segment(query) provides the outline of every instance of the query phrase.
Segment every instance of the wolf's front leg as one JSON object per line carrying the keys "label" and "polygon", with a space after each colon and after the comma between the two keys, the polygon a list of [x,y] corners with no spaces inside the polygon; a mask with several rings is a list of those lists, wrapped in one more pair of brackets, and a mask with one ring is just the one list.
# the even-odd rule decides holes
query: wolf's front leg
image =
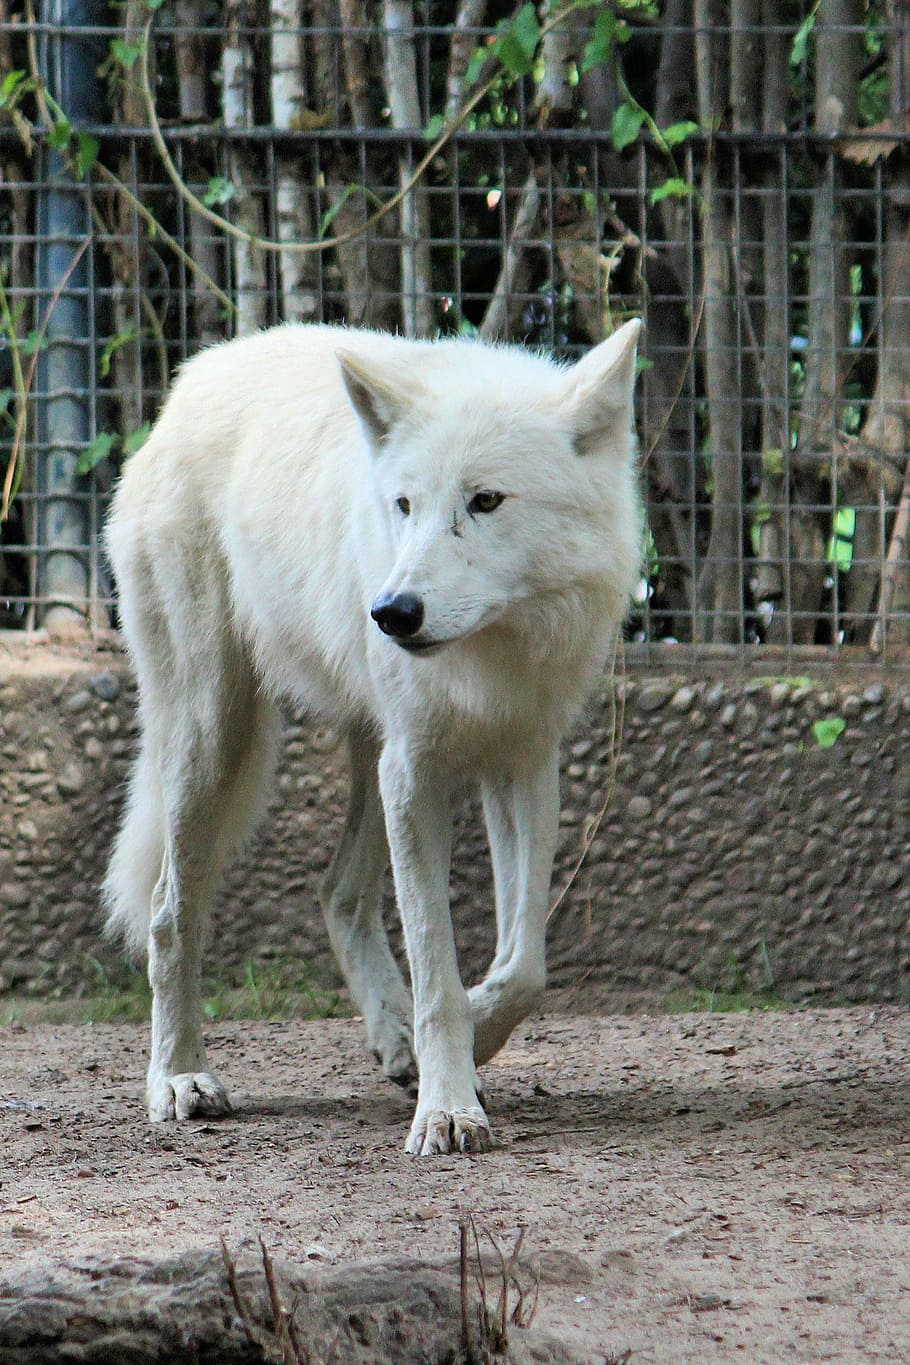
{"label": "wolf's front leg", "polygon": [[449,903],[449,877],[452,819],[448,786],[413,764],[407,752],[387,745],[380,760],[379,775],[398,902],[404,929],[413,986],[415,1049],[419,1072],[418,1104],[406,1148],[412,1154],[486,1151],[491,1139],[489,1125],[475,1088],[474,1030],[470,1003],[459,976]]}
{"label": "wolf's front leg", "polygon": [[496,895],[497,947],[495,958],[485,979],[469,991],[475,1027],[475,1059],[479,1065],[498,1052],[518,1023],[536,1007],[544,990],[546,972],[545,953],[546,921],[553,862],[556,848],[560,805],[558,754],[554,753],[531,770],[482,782],[484,811],[490,843]]}

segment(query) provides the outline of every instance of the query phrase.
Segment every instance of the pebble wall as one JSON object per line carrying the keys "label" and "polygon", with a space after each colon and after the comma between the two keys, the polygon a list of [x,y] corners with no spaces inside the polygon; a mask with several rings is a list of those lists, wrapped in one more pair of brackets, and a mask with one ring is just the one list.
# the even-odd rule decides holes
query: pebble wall
{"label": "pebble wall", "polygon": [[[561,846],[553,891],[563,888],[586,843],[587,856],[550,923],[551,980],[568,985],[583,979],[626,989],[773,987],[781,996],[910,1001],[910,676],[837,680],[822,671],[813,679],[744,676],[673,677],[663,672],[625,680],[596,700],[564,750]],[[99,937],[98,887],[111,841],[134,739],[133,688],[120,653],[5,636],[0,647],[0,994],[90,992],[122,972],[120,953]],[[334,974],[315,895],[339,831],[347,793],[343,747],[333,733],[291,717],[273,805],[261,835],[230,876],[218,908],[210,962],[226,979],[240,978],[248,962],[300,960],[326,981]],[[489,863],[475,810],[469,804],[460,814],[452,891],[465,975],[479,975],[493,948]]]}

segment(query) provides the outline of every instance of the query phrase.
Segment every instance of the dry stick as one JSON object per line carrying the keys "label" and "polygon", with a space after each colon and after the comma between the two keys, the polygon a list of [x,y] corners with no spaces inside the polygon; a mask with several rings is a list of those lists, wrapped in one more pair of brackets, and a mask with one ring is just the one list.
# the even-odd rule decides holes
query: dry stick
{"label": "dry stick", "polygon": [[461,1346],[463,1353],[467,1356],[470,1352],[470,1328],[468,1308],[468,1263],[467,1240],[468,1223],[466,1218],[463,1214],[459,1221],[459,1261],[460,1283],[461,1337]]}
{"label": "dry stick", "polygon": [[[610,725],[611,737],[610,771],[605,795],[599,808],[583,833],[581,850],[566,882],[549,909],[546,923],[550,921],[560,907],[578,876],[616,790],[619,753],[622,745],[625,707],[625,696],[623,691],[618,707],[615,687],[611,687]],[[621,639],[617,636],[608,677],[611,681],[615,679],[617,654],[621,651]],[[625,676],[624,656],[620,672]]]}
{"label": "dry stick", "polygon": [[227,1246],[225,1238],[221,1234],[220,1241],[223,1262],[225,1266],[228,1285],[232,1300],[247,1339],[250,1344],[258,1347],[259,1343],[251,1325],[248,1312],[241,1297],[237,1281],[235,1264]]}
{"label": "dry stick", "polygon": [[308,1365],[310,1355],[301,1348],[297,1336],[292,1312],[285,1308],[276,1279],[272,1259],[261,1236],[258,1238],[272,1312],[276,1337],[285,1365]]}
{"label": "dry stick", "polygon": [[896,588],[898,575],[906,569],[908,535],[910,531],[910,461],[906,468],[899,502],[882,578],[876,621],[870,636],[869,648],[871,653],[879,655],[884,647],[889,614]]}
{"label": "dry stick", "polygon": [[53,292],[46,311],[34,339],[34,348],[22,392],[18,396],[18,408],[17,419],[10,456],[3,487],[2,502],[0,506],[0,524],[8,519],[15,471],[19,463],[19,454],[26,428],[28,396],[33,382],[41,347],[50,318],[68,282],[91,241],[92,237],[87,237],[77,250],[69,266]]}
{"label": "dry stick", "polygon": [[541,194],[536,177],[536,170],[532,169],[521,192],[521,197],[503,260],[502,267],[479,330],[480,336],[486,340],[494,339],[504,334],[507,328],[513,282],[522,256],[539,214]]}

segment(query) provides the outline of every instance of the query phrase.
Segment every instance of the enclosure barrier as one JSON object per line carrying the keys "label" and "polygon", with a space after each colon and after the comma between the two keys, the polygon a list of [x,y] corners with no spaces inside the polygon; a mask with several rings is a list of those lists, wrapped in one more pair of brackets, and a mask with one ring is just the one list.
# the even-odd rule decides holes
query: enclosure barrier
{"label": "enclosure barrier", "polygon": [[201,345],[281,320],[346,322],[426,335],[442,332],[526,342],[572,359],[633,313],[645,318],[638,415],[647,510],[641,584],[628,629],[630,646],[695,662],[709,648],[744,659],[771,646],[784,672],[817,655],[846,663],[905,662],[910,632],[908,409],[910,386],[910,192],[907,152],[908,4],[893,0],[881,15],[855,0],[824,0],[772,25],[737,25],[717,0],[573,8],[522,6],[509,16],[478,1],[431,8],[425,25],[399,0],[368,10],[360,0],[277,0],[267,9],[230,0],[218,25],[196,0],[156,13],[128,5],[116,24],[87,0],[48,0],[40,16],[13,2],[0,22],[0,465],[5,484],[0,559],[0,629],[116,624],[112,585],[97,537],[116,470],[146,436],[176,366]]}

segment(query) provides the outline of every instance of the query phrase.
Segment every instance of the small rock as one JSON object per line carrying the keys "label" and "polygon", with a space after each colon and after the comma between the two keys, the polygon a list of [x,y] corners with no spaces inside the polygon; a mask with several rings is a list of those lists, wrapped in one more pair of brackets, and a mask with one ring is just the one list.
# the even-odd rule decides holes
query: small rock
{"label": "small rock", "polygon": [[64,710],[71,714],[77,714],[87,709],[91,706],[93,701],[91,693],[85,690],[80,690],[67,699],[63,704]]}
{"label": "small rock", "polygon": [[12,908],[23,908],[29,904],[30,896],[28,888],[22,883],[9,882],[0,884],[0,903]]}
{"label": "small rock", "polygon": [[85,784],[85,776],[82,768],[77,762],[71,762],[62,769],[57,778],[57,786],[64,795],[75,795],[82,791]]}
{"label": "small rock", "polygon": [[120,694],[120,682],[117,676],[108,670],[91,678],[89,684],[94,695],[104,701],[113,702]]}
{"label": "small rock", "polygon": [[728,703],[721,712],[719,718],[720,724],[729,730],[734,726],[736,719],[736,706],[732,703]]}
{"label": "small rock", "polygon": [[862,696],[862,701],[865,706],[880,706],[883,702],[885,698],[884,687],[880,684],[873,684],[864,689]]}
{"label": "small rock", "polygon": [[647,796],[635,795],[629,801],[627,807],[627,813],[630,818],[636,821],[640,821],[648,818],[652,813],[653,808],[651,800]]}
{"label": "small rock", "polygon": [[684,714],[689,712],[694,704],[696,699],[696,695],[695,689],[689,686],[683,686],[676,691],[673,695],[670,702],[670,706],[673,711],[680,714]]}
{"label": "small rock", "polygon": [[21,839],[31,842],[35,842],[38,838],[38,828],[34,821],[30,819],[24,819],[17,825],[17,831]]}
{"label": "small rock", "polygon": [[670,699],[672,692],[665,684],[653,683],[642,687],[638,693],[637,704],[639,709],[646,712],[651,712],[661,709]]}

